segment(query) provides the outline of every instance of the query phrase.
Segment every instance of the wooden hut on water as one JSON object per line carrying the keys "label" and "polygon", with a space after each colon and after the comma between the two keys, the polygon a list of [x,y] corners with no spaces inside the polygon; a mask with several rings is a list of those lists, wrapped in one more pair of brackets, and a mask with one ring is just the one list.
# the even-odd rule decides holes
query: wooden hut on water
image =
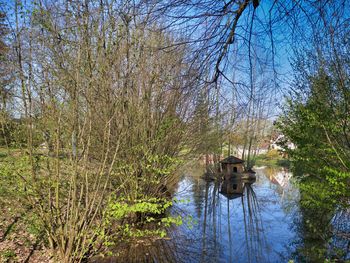
{"label": "wooden hut on water", "polygon": [[244,171],[244,160],[238,158],[234,156],[228,156],[228,157],[220,161],[222,172],[225,174],[239,173],[243,173]]}

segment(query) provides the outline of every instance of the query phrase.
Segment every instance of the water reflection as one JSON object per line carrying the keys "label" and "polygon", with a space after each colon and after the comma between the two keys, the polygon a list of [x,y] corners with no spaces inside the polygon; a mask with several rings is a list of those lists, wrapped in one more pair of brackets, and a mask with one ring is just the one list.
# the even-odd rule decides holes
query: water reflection
{"label": "water reflection", "polygon": [[[327,203],[327,199],[320,199],[323,186],[318,183],[309,182],[303,187],[300,183],[297,188],[288,170],[267,168],[261,169],[256,169],[256,181],[244,181],[235,179],[228,181],[208,181],[204,180],[205,169],[193,165],[194,169],[186,170],[184,178],[179,184],[176,194],[176,199],[188,201],[179,203],[170,210],[175,216],[180,215],[184,217],[193,216],[191,223],[169,229],[169,238],[139,243],[132,243],[125,249],[126,254],[110,261],[103,262],[230,262],[288,262],[291,258],[297,262],[325,262],[325,257],[330,258],[335,262],[346,262],[350,257],[350,210],[337,207],[336,202]],[[319,203],[314,206],[310,206],[310,199],[319,198]]]}
{"label": "water reflection", "polygon": [[304,179],[300,186],[300,211],[299,215],[295,217],[294,224],[294,228],[298,235],[296,242],[296,248],[294,256],[298,262],[323,262],[326,258],[331,260],[331,262],[349,262],[350,258],[350,209],[339,205],[337,200],[330,199],[329,190],[325,184],[321,181],[310,179]]}
{"label": "water reflection", "polygon": [[[213,183],[212,198],[213,202],[211,207],[211,211],[207,210],[207,202],[205,207],[204,214],[202,240],[202,249],[201,262],[208,262],[214,259],[217,263],[217,260],[224,261],[226,260],[220,256],[224,255],[229,262],[237,261],[242,255],[246,260],[246,262],[259,262],[268,261],[264,258],[263,251],[263,247],[266,246],[264,230],[260,214],[260,210],[256,195],[252,186],[253,182],[245,181],[238,179],[233,179]],[[242,236],[237,239],[237,233],[239,228],[244,232]],[[243,220],[238,220],[236,212],[242,212]],[[212,254],[205,253],[211,250],[210,245],[211,241],[213,243]],[[208,235],[207,230],[208,225],[213,235]],[[221,190],[220,195],[216,194],[219,187]],[[237,199],[238,203],[230,202],[234,199]],[[212,215],[212,221],[208,220],[208,216]],[[241,211],[237,211],[237,206],[240,207]],[[211,184],[207,182],[207,187]]]}
{"label": "water reflection", "polygon": [[221,183],[220,192],[223,195],[227,198],[230,199],[238,198],[242,196],[244,191],[245,182],[241,179],[236,178],[232,178],[228,180],[225,180]]}
{"label": "water reflection", "polygon": [[[293,219],[285,212],[284,199],[281,199],[281,194],[277,187],[264,172],[258,170],[256,182],[243,181],[236,179],[222,182],[216,181],[207,181],[191,176],[190,172],[181,183],[179,187],[178,198],[189,199],[190,203],[179,205],[179,209],[187,214],[196,211],[196,219],[198,223],[191,229],[185,226],[181,227],[178,234],[186,237],[187,241],[189,237],[194,237],[186,247],[179,247],[180,251],[184,252],[189,248],[192,252],[192,258],[180,258],[184,262],[277,262],[288,261],[290,254],[289,244],[295,235],[289,226]],[[288,196],[288,191],[296,189],[286,187],[284,196]]]}

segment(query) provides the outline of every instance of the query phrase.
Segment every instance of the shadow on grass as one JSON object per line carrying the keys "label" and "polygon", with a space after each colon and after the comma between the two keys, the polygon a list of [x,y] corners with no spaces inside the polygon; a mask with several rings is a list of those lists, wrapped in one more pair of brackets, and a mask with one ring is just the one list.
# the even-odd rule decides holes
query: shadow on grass
{"label": "shadow on grass", "polygon": [[44,234],[42,232],[36,239],[35,243],[33,244],[29,254],[25,260],[22,262],[26,263],[31,262],[28,260],[30,260],[34,253],[36,251],[43,239]]}
{"label": "shadow on grass", "polygon": [[[32,208],[31,207],[27,207],[20,215],[18,215],[12,219],[11,223],[6,227],[6,230],[3,235],[0,239],[0,243],[5,241],[9,235],[16,224],[20,222],[19,221],[24,219],[27,214],[29,213]],[[39,246],[40,246],[44,239],[44,232],[41,231],[36,237],[35,242],[31,242],[29,253],[23,261],[20,262],[29,263],[36,250],[38,250]]]}
{"label": "shadow on grass", "polygon": [[24,214],[24,213],[19,216],[16,216],[13,220],[7,227],[5,232],[4,233],[4,234],[0,240],[0,242],[1,242],[5,241],[6,237],[10,234],[11,231],[14,226]]}
{"label": "shadow on grass", "polygon": [[16,223],[28,213],[31,209],[30,207],[28,208],[19,215],[14,218],[11,223],[7,226],[6,231],[5,231],[3,236],[1,237],[0,242],[1,242],[5,241],[6,237],[11,233],[11,231]]}

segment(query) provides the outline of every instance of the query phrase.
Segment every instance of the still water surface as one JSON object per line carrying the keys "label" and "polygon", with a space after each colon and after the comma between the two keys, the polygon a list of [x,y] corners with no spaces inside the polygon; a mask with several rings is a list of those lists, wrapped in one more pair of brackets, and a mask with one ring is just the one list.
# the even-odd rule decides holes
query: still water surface
{"label": "still water surface", "polygon": [[[320,205],[312,208],[301,204],[311,196],[317,196],[319,186],[300,190],[288,170],[280,168],[276,169],[266,168],[256,170],[257,174],[255,182],[240,184],[236,182],[228,185],[215,181],[204,180],[205,169],[195,164],[192,169],[186,168],[175,192],[175,197],[178,201],[171,209],[172,215],[184,218],[184,224],[171,227],[168,232],[169,237],[155,240],[125,243],[125,255],[105,258],[95,262],[167,262],[171,263],[212,262],[258,263],[271,262],[288,262],[292,259],[296,262],[350,262],[350,208],[341,208],[337,203],[331,202],[332,206],[326,205],[325,200],[318,200]],[[226,190],[242,191],[243,195],[228,195],[221,191]],[[332,261],[325,261],[326,257]]]}
{"label": "still water surface", "polygon": [[190,223],[176,228],[172,234],[172,241],[175,245],[174,252],[177,259],[182,262],[289,262],[295,249],[294,244],[298,237],[292,224],[298,216],[298,206],[299,192],[292,182],[291,173],[283,169],[256,169],[257,177],[254,183],[244,183],[242,196],[233,196],[228,197],[221,192],[221,186],[219,182],[203,180],[204,171],[199,169],[186,172],[177,189],[176,198],[186,202],[177,204],[173,212],[189,217]]}

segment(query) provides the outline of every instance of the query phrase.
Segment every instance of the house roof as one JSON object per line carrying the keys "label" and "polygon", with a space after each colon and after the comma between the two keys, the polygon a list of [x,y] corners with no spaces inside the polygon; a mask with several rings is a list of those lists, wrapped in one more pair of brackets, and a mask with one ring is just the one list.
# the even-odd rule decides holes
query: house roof
{"label": "house roof", "polygon": [[220,161],[220,163],[227,164],[235,164],[244,163],[244,160],[242,160],[238,158],[233,156],[230,156]]}

